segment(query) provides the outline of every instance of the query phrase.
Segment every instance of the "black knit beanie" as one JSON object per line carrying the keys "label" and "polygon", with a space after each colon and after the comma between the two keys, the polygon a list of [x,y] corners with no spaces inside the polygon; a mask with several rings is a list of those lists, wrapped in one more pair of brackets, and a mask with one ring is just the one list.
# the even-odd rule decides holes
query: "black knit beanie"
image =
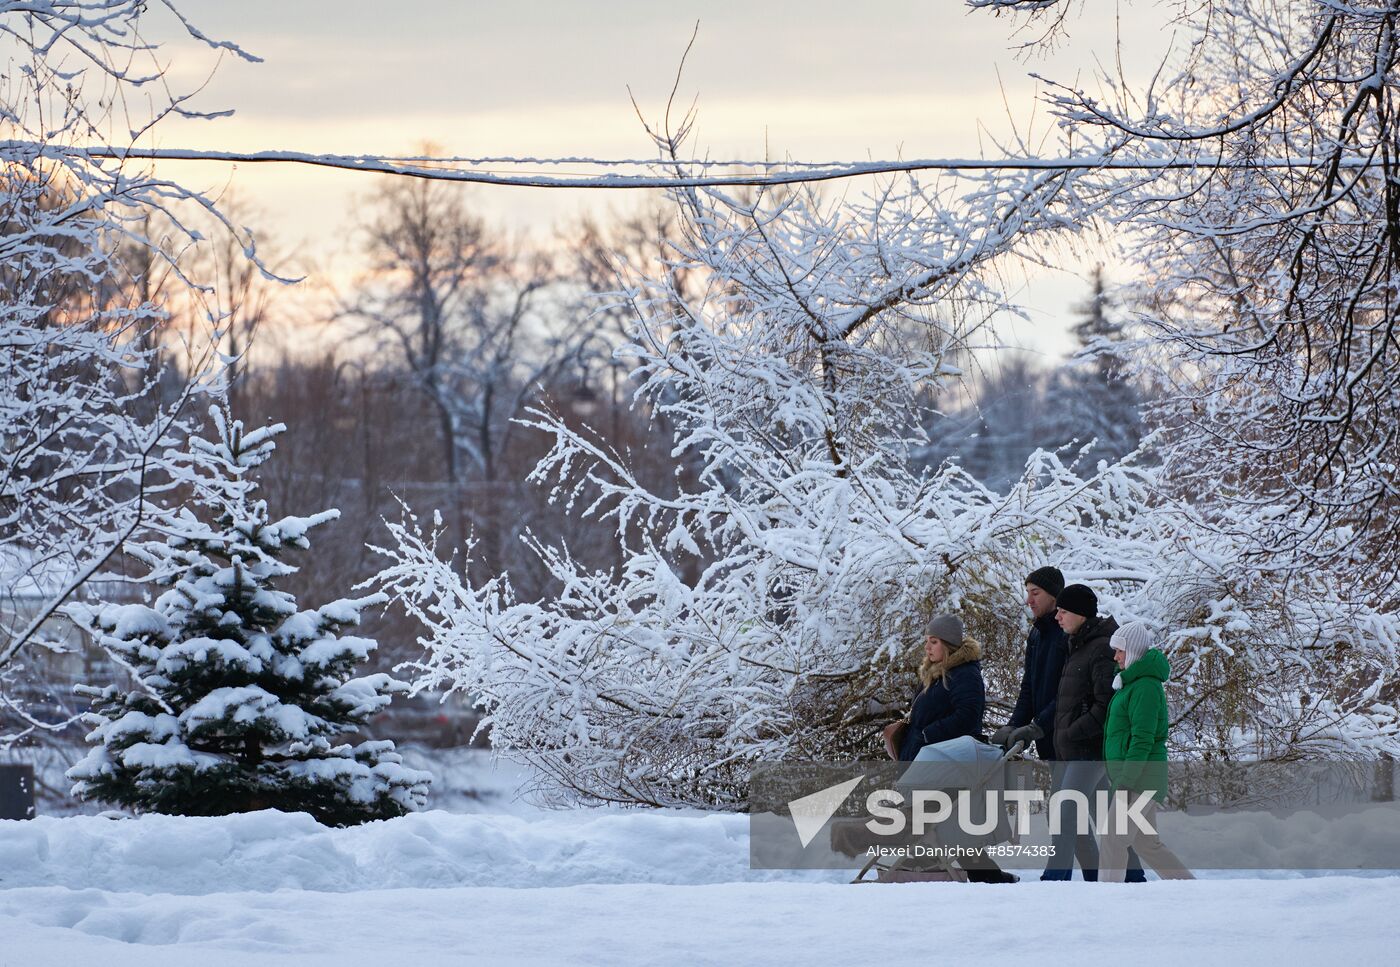
{"label": "black knit beanie", "polygon": [[1097,598],[1092,589],[1082,584],[1073,584],[1063,589],[1056,597],[1056,608],[1087,618],[1094,618],[1097,613]]}
{"label": "black knit beanie", "polygon": [[1025,583],[1039,587],[1053,597],[1057,597],[1065,588],[1064,576],[1059,568],[1052,566],[1044,566],[1033,571],[1026,577]]}

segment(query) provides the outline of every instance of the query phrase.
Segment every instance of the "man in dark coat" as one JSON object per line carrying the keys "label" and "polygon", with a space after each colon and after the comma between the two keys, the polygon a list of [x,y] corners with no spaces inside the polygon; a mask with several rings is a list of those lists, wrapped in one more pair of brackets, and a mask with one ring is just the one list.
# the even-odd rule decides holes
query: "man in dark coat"
{"label": "man in dark coat", "polygon": [[1028,634],[1024,667],[1017,701],[1007,724],[994,732],[991,739],[993,744],[1007,746],[1020,742],[1028,746],[1033,741],[1040,759],[1048,761],[1056,759],[1053,734],[1056,700],[1068,639],[1056,621],[1056,598],[1064,590],[1064,579],[1060,569],[1047,565],[1030,573],[1025,580],[1027,605],[1031,612],[1032,624]]}
{"label": "man in dark coat", "polygon": [[[1058,760],[1052,792],[1068,788],[1082,792],[1092,804],[1098,790],[1107,788],[1104,767],[1104,727],[1117,667],[1109,642],[1118,625],[1112,617],[1098,615],[1096,594],[1084,584],[1067,585],[1056,599],[1055,620],[1069,638],[1055,701],[1053,743]],[[1042,876],[1043,880],[1069,880],[1072,876],[1074,858],[1078,860],[1085,880],[1097,880],[1098,848],[1092,834],[1077,835],[1074,810],[1065,809],[1061,834],[1051,836],[1056,855]],[[1135,854],[1129,856],[1128,880],[1140,882],[1146,878]]]}

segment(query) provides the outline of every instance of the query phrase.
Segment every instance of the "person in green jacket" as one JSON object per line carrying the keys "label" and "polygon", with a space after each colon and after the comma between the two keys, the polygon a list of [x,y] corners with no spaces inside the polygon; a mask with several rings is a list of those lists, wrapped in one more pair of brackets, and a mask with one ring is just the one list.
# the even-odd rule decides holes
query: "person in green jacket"
{"label": "person in green jacket", "polygon": [[1165,799],[1167,780],[1167,740],[1169,720],[1164,685],[1171,672],[1165,655],[1152,645],[1152,632],[1143,622],[1130,622],[1115,630],[1109,642],[1121,670],[1114,682],[1115,693],[1109,704],[1105,722],[1104,755],[1114,795],[1100,843],[1100,882],[1124,882],[1129,848],[1134,849],[1142,862],[1155,870],[1164,879],[1195,879],[1178,858],[1164,846],[1156,832],[1146,832],[1130,820],[1119,823],[1123,807],[1150,791],[1154,797],[1136,813],[1155,831],[1159,803]]}

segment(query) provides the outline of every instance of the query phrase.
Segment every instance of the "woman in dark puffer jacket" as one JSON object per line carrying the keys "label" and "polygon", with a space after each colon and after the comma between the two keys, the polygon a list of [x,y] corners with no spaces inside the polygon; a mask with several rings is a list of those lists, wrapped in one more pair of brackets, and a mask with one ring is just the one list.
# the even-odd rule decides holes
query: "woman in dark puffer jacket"
{"label": "woman in dark puffer jacket", "polygon": [[[985,706],[985,688],[980,665],[981,648],[965,636],[962,621],[953,614],[941,614],[933,617],[925,626],[924,659],[918,672],[922,688],[915,698],[908,717],[885,727],[886,748],[892,758],[912,762],[924,746],[966,736],[983,741],[983,721]],[[988,855],[961,857],[959,861],[971,882],[1014,883],[1019,878],[1001,870]]]}
{"label": "woman in dark puffer jacket", "polygon": [[915,698],[908,717],[886,728],[887,747],[899,761],[912,761],[923,746],[967,735],[981,739],[985,706],[985,688],[980,665],[981,649],[976,643],[964,637],[962,622],[953,614],[941,614],[931,618],[925,628],[924,657],[919,673],[922,689]]}

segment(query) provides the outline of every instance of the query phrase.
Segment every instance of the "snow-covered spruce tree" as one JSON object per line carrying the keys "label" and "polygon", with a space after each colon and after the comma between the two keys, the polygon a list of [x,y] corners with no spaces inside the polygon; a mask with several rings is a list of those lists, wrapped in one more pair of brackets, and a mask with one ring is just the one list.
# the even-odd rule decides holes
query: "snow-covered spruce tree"
{"label": "snow-covered spruce tree", "polygon": [[384,600],[382,595],[340,600],[306,611],[275,584],[296,569],[284,558],[309,546],[307,531],[339,516],[336,510],[272,520],[264,501],[257,499],[251,472],[271,456],[282,424],[248,431],[218,408],[210,409],[214,438],[191,437],[189,448],[170,461],[183,468],[192,501],[206,512],[202,517],[186,506],[148,508],[149,526],[163,538],[135,542],[129,551],[149,567],[148,582],[167,588],[152,605],[70,605],[67,613],[132,676],[131,687],[89,688],[92,751],[69,772],[76,795],[137,809],[188,815],[217,815],[268,808],[309,812],[323,823],[341,825],[396,816],[424,805],[430,776],[404,767],[390,740],[337,745],[335,740],[355,731],[407,686],[382,673],[352,679],[352,672],[377,647],[374,641],[341,633],[359,622],[361,610]]}
{"label": "snow-covered spruce tree", "polygon": [[1102,266],[1096,266],[1091,276],[1091,295],[1078,307],[1079,319],[1070,329],[1079,343],[1077,355],[1057,370],[1046,388],[1043,403],[1048,436],[1057,447],[1076,440],[1081,444],[1093,441],[1092,457],[1116,460],[1135,450],[1143,435],[1141,410],[1146,396],[1131,376],[1121,345],[1126,336],[1123,312],[1107,289]]}

